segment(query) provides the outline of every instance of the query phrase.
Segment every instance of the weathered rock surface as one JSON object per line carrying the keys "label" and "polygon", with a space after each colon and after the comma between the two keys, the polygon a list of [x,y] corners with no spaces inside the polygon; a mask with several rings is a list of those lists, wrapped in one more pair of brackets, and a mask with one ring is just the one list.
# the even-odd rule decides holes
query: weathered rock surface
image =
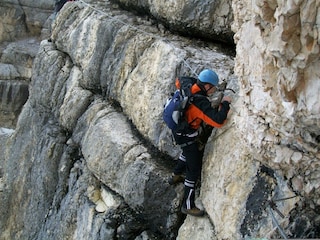
{"label": "weathered rock surface", "polygon": [[[237,52],[235,70],[239,78],[241,100],[244,107],[240,108],[239,115],[235,117],[235,123],[240,131],[240,136],[238,144],[232,147],[237,151],[242,150],[243,154],[238,155],[241,160],[235,167],[240,168],[244,163],[242,156],[248,160],[253,159],[274,170],[268,173],[275,185],[271,195],[275,199],[279,199],[294,196],[299,196],[289,200],[277,202],[278,206],[284,214],[285,219],[274,213],[287,235],[294,238],[305,236],[312,238],[319,236],[319,203],[319,135],[320,131],[319,118],[319,94],[320,90],[319,77],[319,41],[319,1],[288,1],[284,2],[268,1],[233,1],[235,20],[233,27],[236,33]],[[245,235],[274,237],[270,231],[271,227],[271,219],[268,229],[258,225],[267,218],[256,218],[259,222],[245,230],[241,228],[241,234]],[[223,231],[222,236],[230,236],[231,230],[227,232],[223,225],[226,221],[221,218],[222,214],[218,214],[214,221],[217,231]],[[231,199],[227,189],[221,189],[216,195],[221,196],[227,190],[227,202]],[[240,206],[235,203],[239,197],[234,197],[228,208]],[[304,232],[299,231],[297,221],[301,222],[304,227]],[[228,178],[222,176],[221,180],[214,184],[224,183]],[[233,184],[241,181],[236,174],[232,175],[237,177]],[[236,187],[236,194],[240,195],[241,188]],[[236,222],[234,226],[235,233],[239,227]],[[239,218],[243,217],[244,212],[239,211]],[[246,152],[240,146],[248,147]],[[247,217],[250,212],[247,204]],[[222,165],[228,160],[224,158]],[[225,137],[224,142],[231,138]],[[253,168],[245,167],[248,171]],[[310,215],[311,210],[316,213]],[[270,215],[267,210],[264,214]]]}
{"label": "weathered rock surface", "polygon": [[44,26],[52,20],[49,17],[53,12],[54,1],[32,1],[28,0],[18,1],[12,1],[0,0],[0,19],[0,92],[1,96],[0,101],[0,122],[1,126],[12,128],[16,125],[16,121],[21,111],[21,109],[28,97],[28,87],[32,73],[32,64],[38,50],[40,42],[40,37],[44,38],[48,36],[48,30]]}
{"label": "weathered rock surface", "polygon": [[[167,183],[173,164],[169,162],[168,156],[162,155],[150,143],[173,156],[178,153],[161,119],[162,106],[168,95],[173,89],[173,82],[176,74],[192,74],[188,66],[197,71],[204,67],[217,68],[222,77],[236,79],[232,74],[233,62],[231,58],[215,50],[213,46],[193,46],[190,41],[175,37],[168,42],[152,27],[146,26],[147,21],[105,5],[94,5],[106,13],[111,12],[130,25],[125,25],[80,3],[67,4],[57,17],[52,34],[52,42],[42,41],[38,54],[34,63],[29,98],[22,111],[14,134],[7,143],[8,150],[4,162],[4,177],[5,186],[2,194],[2,216],[10,216],[1,220],[2,238],[31,238],[35,239],[70,238],[77,237],[98,239],[116,236],[121,239],[130,239],[140,237],[174,239],[182,218],[179,210],[182,186],[174,188]],[[61,219],[67,223],[61,225]],[[137,31],[140,27],[144,31]]]}
{"label": "weathered rock surface", "polygon": [[1,125],[10,128],[14,128],[16,124],[19,115],[23,106],[27,100],[29,93],[28,88],[32,73],[32,65],[39,48],[39,40],[32,38],[21,40],[7,44],[3,44],[4,48],[0,55],[0,92],[1,96],[0,101],[0,121]]}
{"label": "weathered rock surface", "polygon": [[28,36],[32,36],[32,37],[40,35],[44,25],[48,18],[53,12],[54,0],[48,0],[50,1],[42,0],[37,1],[29,0],[1,0],[0,2],[1,6],[0,11],[0,42],[7,41],[15,41],[20,38],[24,38]]}
{"label": "weathered rock surface", "polygon": [[[187,1],[183,0],[171,1],[152,1],[144,0],[136,2],[128,0],[113,0],[117,2],[127,9],[135,9],[140,13],[147,14],[156,19],[158,23],[157,24],[161,23],[173,32],[175,32],[187,36],[193,36],[201,38],[205,38],[212,41],[220,41],[229,44],[234,44],[233,37],[234,34],[231,29],[231,24],[233,20],[232,4],[232,0],[223,1],[219,0],[209,1],[197,1],[193,0]],[[160,30],[163,30],[160,25]]]}
{"label": "weathered rock surface", "polygon": [[[319,1],[288,1],[284,4],[273,1],[233,1],[232,3],[234,18],[233,29],[236,33],[237,53],[235,61],[212,44],[186,39],[160,31],[150,21],[119,9],[114,3],[96,1],[67,3],[55,20],[52,31],[52,42],[42,41],[33,66],[29,97],[21,112],[15,130],[0,130],[1,151],[0,188],[0,239],[241,239],[246,237],[259,238],[282,238],[282,234],[292,238],[319,238],[319,158],[319,91]],[[176,157],[179,153],[161,119],[162,105],[173,88],[173,80],[177,75],[198,73],[202,68],[214,68],[240,95],[233,95],[232,113],[226,126],[213,132],[205,150],[201,186],[197,203],[206,210],[207,215],[199,219],[181,216],[179,209],[183,185],[172,187],[167,182],[173,162],[170,157]],[[139,1],[135,7],[151,13],[154,17],[167,16],[172,9],[152,11],[160,5]],[[20,76],[14,63],[3,63],[8,70],[2,75]],[[192,2],[184,2],[186,8],[196,5]],[[172,17],[165,21],[181,24]]]}

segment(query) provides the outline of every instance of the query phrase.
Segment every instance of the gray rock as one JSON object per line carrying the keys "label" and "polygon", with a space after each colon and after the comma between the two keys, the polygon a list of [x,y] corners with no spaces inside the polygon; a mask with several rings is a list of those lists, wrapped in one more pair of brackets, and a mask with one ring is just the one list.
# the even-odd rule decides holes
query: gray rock
{"label": "gray rock", "polygon": [[[286,235],[298,238],[317,237],[318,218],[316,214],[319,204],[319,163],[318,88],[317,79],[319,66],[316,20],[317,1],[280,4],[271,1],[233,1],[235,39],[237,43],[237,55],[235,60],[223,50],[210,43],[197,41],[170,34],[161,26],[155,26],[155,22],[122,10],[107,1],[89,1],[90,6],[80,1],[66,4],[56,17],[52,26],[52,41],[43,40],[33,64],[29,96],[10,135],[0,134],[1,147],[0,166],[0,239],[186,239],[239,239],[247,237],[281,238],[274,228],[270,200],[276,200],[276,207],[285,218],[275,215]],[[169,186],[167,180],[179,152],[161,118],[163,104],[174,87],[175,76],[199,73],[204,68],[211,68],[217,71],[221,79],[227,79],[229,87],[237,90],[237,94],[228,93],[233,97],[232,110],[227,123],[223,128],[215,130],[209,140],[204,153],[201,187],[197,193],[197,204],[206,210],[206,217],[199,219],[181,215],[180,208],[183,186]],[[34,56],[33,51],[25,52],[12,43],[7,52],[5,44],[1,49],[4,70],[2,76],[23,76],[16,62]],[[149,3],[138,1],[136,9],[149,9],[154,16],[170,16],[157,25],[166,23],[181,26],[180,15],[170,15],[173,9],[176,14],[179,8],[165,7],[170,1]],[[183,5],[180,12],[196,23],[198,19],[194,1],[174,2]],[[11,109],[19,109],[14,103],[19,96],[7,94],[10,79],[2,82],[4,100]],[[17,9],[35,8],[34,2],[23,1],[23,6]],[[203,19],[204,28],[212,20]],[[41,6],[46,9],[47,3],[41,2]],[[8,29],[14,25],[9,20]]]}

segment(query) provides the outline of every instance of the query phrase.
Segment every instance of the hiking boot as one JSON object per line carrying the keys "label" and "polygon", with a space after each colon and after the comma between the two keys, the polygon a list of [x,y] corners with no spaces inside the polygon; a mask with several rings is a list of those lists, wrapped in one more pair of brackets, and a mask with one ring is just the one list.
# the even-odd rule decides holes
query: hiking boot
{"label": "hiking boot", "polygon": [[190,209],[188,209],[183,206],[182,205],[181,211],[182,213],[187,214],[194,216],[199,217],[203,216],[205,212],[196,207],[194,207]]}
{"label": "hiking boot", "polygon": [[174,185],[179,183],[183,183],[185,179],[182,175],[176,175],[174,174],[168,181],[170,185]]}

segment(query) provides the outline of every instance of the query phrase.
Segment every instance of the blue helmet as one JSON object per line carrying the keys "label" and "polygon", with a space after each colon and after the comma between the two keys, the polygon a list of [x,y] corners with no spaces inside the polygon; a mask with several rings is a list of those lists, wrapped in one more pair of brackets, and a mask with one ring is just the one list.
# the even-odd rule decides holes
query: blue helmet
{"label": "blue helmet", "polygon": [[198,77],[198,79],[199,79],[201,83],[208,83],[214,86],[217,86],[219,82],[219,80],[218,75],[213,71],[208,69],[204,69],[206,70],[201,71]]}

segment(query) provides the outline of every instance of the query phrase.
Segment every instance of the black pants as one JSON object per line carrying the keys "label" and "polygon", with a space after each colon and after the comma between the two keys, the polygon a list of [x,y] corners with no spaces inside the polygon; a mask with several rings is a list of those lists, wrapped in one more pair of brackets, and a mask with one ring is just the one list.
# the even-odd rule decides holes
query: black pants
{"label": "black pants", "polygon": [[201,175],[202,166],[203,150],[199,150],[198,145],[195,141],[193,144],[187,146],[182,148],[182,154],[179,158],[178,162],[174,170],[174,174],[182,174],[186,170],[186,176],[184,184],[185,186],[185,190],[183,202],[183,206],[188,209],[191,209],[195,207],[195,186],[197,181]]}
{"label": "black pants", "polygon": [[198,145],[195,141],[193,144],[186,146],[182,148],[182,153],[179,158],[178,162],[174,169],[174,174],[180,175],[181,174],[185,172],[186,172],[186,179],[193,182],[196,182],[199,178],[201,174],[202,166],[203,150],[198,150]]}
{"label": "black pants", "polygon": [[[185,136],[179,136],[174,133],[174,136],[177,144],[182,144],[182,153],[179,158],[178,162],[174,170],[174,174],[181,175],[185,170],[186,176],[184,184],[185,186],[185,190],[183,202],[183,207],[188,208],[186,209],[191,209],[195,207],[195,186],[197,181],[201,176],[202,166],[202,162],[204,151],[204,147],[212,131],[212,127],[206,127],[200,135],[193,138],[189,138]],[[185,143],[189,143],[186,146]]]}

